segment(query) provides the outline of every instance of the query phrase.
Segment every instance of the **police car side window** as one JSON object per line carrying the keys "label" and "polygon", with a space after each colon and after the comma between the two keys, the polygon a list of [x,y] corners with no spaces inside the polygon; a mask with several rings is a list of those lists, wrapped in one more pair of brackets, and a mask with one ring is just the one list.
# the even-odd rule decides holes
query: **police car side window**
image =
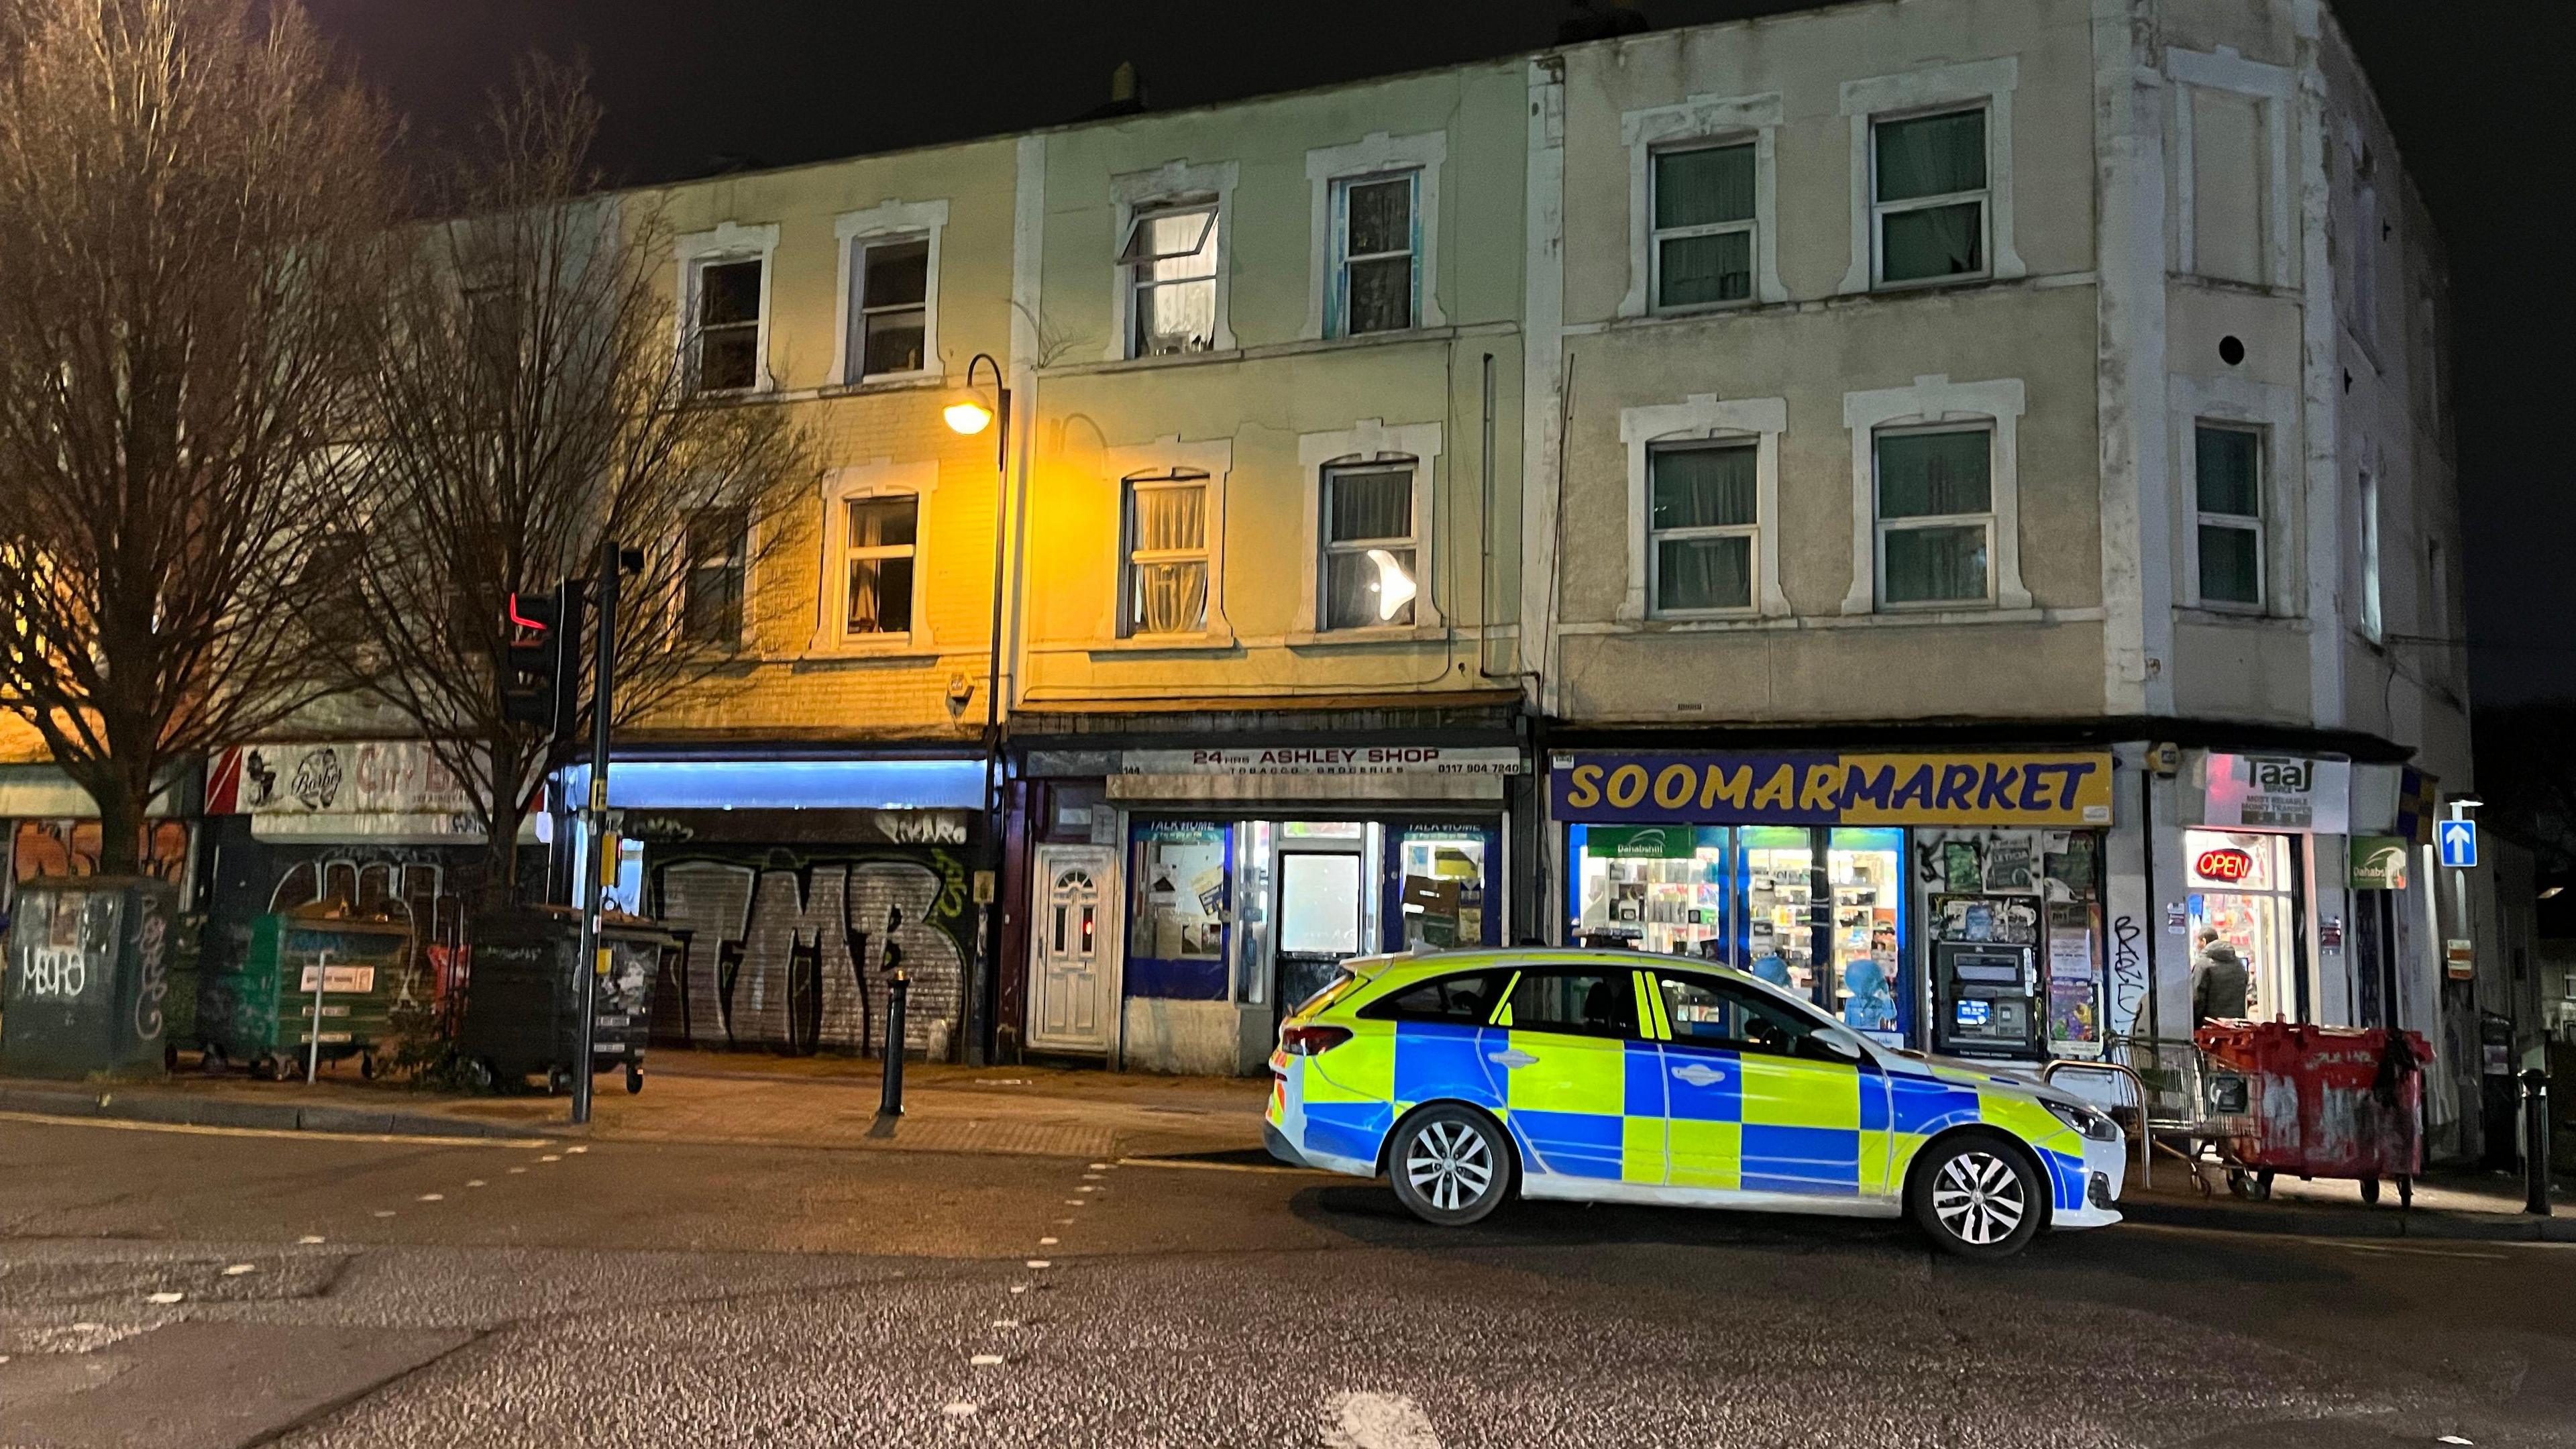
{"label": "police car side window", "polygon": [[1656,975],[1675,1042],[1781,1055],[1832,1056],[1808,1044],[1816,1025],[1786,1007],[1763,999],[1757,993],[1714,977],[1658,971]]}
{"label": "police car side window", "polygon": [[1562,968],[1523,971],[1511,995],[1511,1024],[1515,1029],[1552,1031],[1581,1035],[1631,1037],[1638,1035],[1635,993],[1629,969]]}
{"label": "police car side window", "polygon": [[1490,1019],[1504,985],[1511,977],[1509,970],[1454,974],[1436,978],[1402,989],[1361,1009],[1359,1016],[1369,1019],[1418,1021],[1482,1026]]}

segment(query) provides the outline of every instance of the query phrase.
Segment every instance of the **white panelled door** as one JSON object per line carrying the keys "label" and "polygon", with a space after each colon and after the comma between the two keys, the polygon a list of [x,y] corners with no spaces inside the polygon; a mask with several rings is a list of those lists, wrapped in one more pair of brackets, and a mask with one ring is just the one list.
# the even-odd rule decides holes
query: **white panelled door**
{"label": "white panelled door", "polygon": [[1117,882],[1118,856],[1113,847],[1086,845],[1040,845],[1036,850],[1038,901],[1032,926],[1027,1029],[1027,1047],[1039,1050],[1106,1053],[1109,1046],[1109,1022],[1115,1006],[1115,974],[1119,959],[1116,914],[1121,895]]}

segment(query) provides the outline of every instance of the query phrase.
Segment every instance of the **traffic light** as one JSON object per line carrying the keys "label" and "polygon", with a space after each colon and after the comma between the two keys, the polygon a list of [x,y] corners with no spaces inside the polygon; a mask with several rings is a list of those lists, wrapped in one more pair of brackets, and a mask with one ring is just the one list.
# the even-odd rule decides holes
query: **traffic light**
{"label": "traffic light", "polygon": [[581,607],[577,584],[567,583],[548,593],[511,593],[503,622],[504,645],[500,673],[504,717],[512,722],[539,725],[556,734],[573,726],[578,700]]}

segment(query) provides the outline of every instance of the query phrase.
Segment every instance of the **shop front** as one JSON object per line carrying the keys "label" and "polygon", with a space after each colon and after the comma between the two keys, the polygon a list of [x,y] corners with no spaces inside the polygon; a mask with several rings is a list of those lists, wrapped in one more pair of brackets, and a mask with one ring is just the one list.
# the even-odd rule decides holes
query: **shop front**
{"label": "shop front", "polygon": [[[2174,832],[2185,890],[2183,915],[2189,960],[2196,966],[2215,944],[2233,952],[2247,970],[2247,1019],[2349,1025],[2369,1015],[2385,933],[2377,902],[2350,890],[2349,841],[2353,766],[2346,760],[2211,750],[2191,753],[2184,775],[2199,803],[2198,825],[2184,824]],[[2349,942],[2346,921],[2353,921],[2363,939]],[[2405,876],[2401,853],[2394,879],[2401,890]]]}
{"label": "shop front", "polygon": [[[610,904],[655,918],[684,944],[656,982],[652,1031],[662,1045],[809,1053],[880,1053],[886,1049],[892,981],[899,969],[909,982],[903,1049],[936,1060],[964,1055],[978,938],[974,875],[982,847],[983,760],[909,755],[872,757],[617,758],[607,777],[617,865],[605,885]],[[577,799],[587,792],[586,770],[565,771],[564,797]]]}
{"label": "shop front", "polygon": [[1034,815],[1023,1043],[1028,1051],[1102,1057],[1127,1068],[1226,1074],[1258,1070],[1287,1011],[1331,981],[1344,960],[1359,954],[1502,944],[1506,780],[1524,770],[1517,746],[1359,744],[1031,753]]}
{"label": "shop front", "polygon": [[1565,940],[1719,961],[1806,997],[1858,1030],[1891,1045],[2019,1059],[2100,1052],[2105,990],[2104,857],[2112,815],[2111,756],[2101,753],[1640,753],[1573,750],[1550,757],[1551,818],[1564,830]]}

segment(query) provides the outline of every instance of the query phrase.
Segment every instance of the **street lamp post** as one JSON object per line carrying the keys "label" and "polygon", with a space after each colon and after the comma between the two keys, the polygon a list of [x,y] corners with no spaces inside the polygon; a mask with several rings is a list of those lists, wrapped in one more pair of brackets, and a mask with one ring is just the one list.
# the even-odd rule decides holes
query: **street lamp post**
{"label": "street lamp post", "polygon": [[[992,886],[992,899],[983,903],[982,956],[986,983],[997,983],[997,955],[1000,948],[1000,885],[1003,829],[1001,795],[1002,750],[998,684],[1002,665],[1008,498],[1011,393],[997,360],[980,351],[969,360],[962,392],[943,409],[943,419],[956,434],[971,436],[992,428],[996,439],[996,469],[993,559],[984,724],[986,845],[984,852]],[[977,366],[987,366],[992,373],[993,403],[988,407],[974,391]],[[979,987],[972,1009],[982,1014],[982,991]],[[981,1041],[980,1033],[969,1031],[970,1051]],[[900,1051],[900,1043],[888,1043],[889,1052]]]}

